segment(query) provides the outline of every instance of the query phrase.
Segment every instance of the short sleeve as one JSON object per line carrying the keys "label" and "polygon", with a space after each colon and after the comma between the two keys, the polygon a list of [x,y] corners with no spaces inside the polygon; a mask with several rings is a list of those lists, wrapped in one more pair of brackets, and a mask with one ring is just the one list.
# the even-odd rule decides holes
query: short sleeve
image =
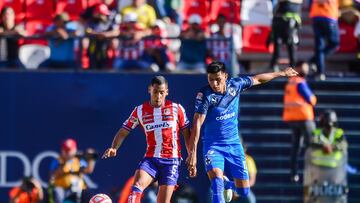
{"label": "short sleeve", "polygon": [[236,83],[239,88],[239,90],[240,92],[245,90],[249,88],[253,85],[253,80],[251,76],[244,76],[235,78],[234,79]]}
{"label": "short sleeve", "polygon": [[195,106],[195,113],[203,114],[207,114],[208,109],[209,107],[209,103],[204,93],[202,92],[198,92],[196,97]]}
{"label": "short sleeve", "polygon": [[80,168],[84,168],[88,167],[88,164],[86,160],[82,159],[80,159]]}
{"label": "short sleeve", "polygon": [[183,109],[182,105],[178,104],[178,121],[180,129],[183,129],[189,126],[189,121],[184,108]]}
{"label": "short sleeve", "polygon": [[48,32],[50,32],[54,30],[55,28],[56,27],[52,24],[53,25],[48,26],[45,31]]}
{"label": "short sleeve", "polygon": [[307,103],[311,104],[311,98],[313,95],[313,94],[306,82],[302,82],[298,84],[297,89],[298,93],[302,96]]}
{"label": "short sleeve", "polygon": [[139,122],[138,114],[137,113],[138,107],[136,107],[132,112],[128,119],[124,122],[122,127],[127,130],[130,131],[138,126]]}
{"label": "short sleeve", "polygon": [[70,22],[66,24],[66,30],[69,32],[77,32],[75,31],[79,28],[78,27],[77,23],[73,22]]}

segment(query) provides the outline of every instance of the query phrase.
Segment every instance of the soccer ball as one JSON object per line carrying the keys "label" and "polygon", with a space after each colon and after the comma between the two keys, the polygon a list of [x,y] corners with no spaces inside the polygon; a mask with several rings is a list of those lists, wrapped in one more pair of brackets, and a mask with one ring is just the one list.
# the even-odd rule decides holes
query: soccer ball
{"label": "soccer ball", "polygon": [[95,195],[90,199],[89,203],[112,203],[112,200],[105,194],[97,194]]}

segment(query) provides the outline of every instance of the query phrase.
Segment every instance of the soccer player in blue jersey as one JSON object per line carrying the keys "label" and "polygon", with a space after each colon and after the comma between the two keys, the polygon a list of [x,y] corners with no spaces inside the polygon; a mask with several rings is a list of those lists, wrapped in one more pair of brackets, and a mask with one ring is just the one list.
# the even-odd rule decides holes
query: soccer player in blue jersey
{"label": "soccer player in blue jersey", "polygon": [[213,203],[221,203],[225,202],[223,193],[224,189],[223,173],[225,164],[230,167],[234,182],[225,181],[225,189],[231,188],[241,196],[247,196],[249,189],[249,178],[246,166],[243,148],[240,142],[238,131],[239,101],[239,93],[252,86],[264,83],[278,77],[287,77],[296,76],[298,73],[291,68],[276,72],[259,74],[254,76],[248,76],[233,78],[228,77],[224,63],[215,61],[207,66],[207,71],[208,85],[204,87],[197,93],[193,123],[191,134],[190,153],[187,159],[188,168],[191,177],[195,177],[197,172],[196,169],[197,145],[200,135],[200,130],[202,135],[204,161],[206,170],[211,183],[211,188],[213,191]]}

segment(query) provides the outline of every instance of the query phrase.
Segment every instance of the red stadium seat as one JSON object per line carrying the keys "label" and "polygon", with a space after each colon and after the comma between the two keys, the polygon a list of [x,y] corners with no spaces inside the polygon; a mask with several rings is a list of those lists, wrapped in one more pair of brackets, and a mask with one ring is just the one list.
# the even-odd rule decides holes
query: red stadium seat
{"label": "red stadium seat", "polygon": [[64,12],[68,13],[71,20],[78,20],[81,13],[86,9],[87,5],[87,1],[85,0],[57,0],[56,7],[56,13],[58,14]]}
{"label": "red stadium seat", "polygon": [[15,19],[16,23],[18,23],[22,21],[25,15],[24,10],[24,0],[0,0],[0,10],[5,7],[8,6],[13,8],[15,13]]}
{"label": "red stadium seat", "polygon": [[[51,21],[41,20],[28,20],[30,21],[26,21],[25,26],[26,31],[28,36],[40,36],[45,33],[46,30],[48,26],[52,23]],[[48,43],[46,39],[28,39],[23,43],[28,44],[38,44],[47,45]]]}
{"label": "red stadium seat", "polygon": [[208,14],[210,11],[210,5],[208,1],[204,0],[184,0],[183,17],[184,15],[184,28],[186,28],[188,26],[187,21],[189,17],[193,14],[198,14],[202,19],[202,25],[201,25],[205,30],[207,27],[207,25],[209,21],[209,17]]}
{"label": "red stadium seat", "polygon": [[354,35],[354,29],[355,29],[353,25],[345,24],[347,23],[340,23],[339,26],[340,42],[340,46],[338,52],[345,53],[356,53],[358,50],[358,42],[355,36]]}
{"label": "red stadium seat", "polygon": [[87,6],[90,7],[96,4],[99,4],[103,2],[100,0],[89,0],[86,2],[88,2]]}
{"label": "red stadium seat", "polygon": [[271,52],[273,48],[271,45],[269,48],[266,45],[266,43],[271,31],[271,27],[267,26],[253,25],[249,25],[247,26],[243,26],[243,32],[242,30],[243,36],[243,52],[249,52],[262,53]]}
{"label": "red stadium seat", "polygon": [[241,8],[240,4],[241,4],[239,0],[213,0],[211,6],[211,21],[214,22],[220,14],[225,16],[228,22],[239,24],[240,24],[240,14]]}
{"label": "red stadium seat", "polygon": [[52,20],[54,16],[54,11],[55,5],[53,0],[26,0],[26,18],[29,19],[43,19]]}

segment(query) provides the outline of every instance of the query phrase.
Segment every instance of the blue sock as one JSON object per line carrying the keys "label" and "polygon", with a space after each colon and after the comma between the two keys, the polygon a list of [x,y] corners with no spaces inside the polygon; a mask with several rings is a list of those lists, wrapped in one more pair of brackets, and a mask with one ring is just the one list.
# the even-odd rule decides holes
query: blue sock
{"label": "blue sock", "polygon": [[231,189],[235,191],[236,191],[236,187],[234,181],[226,180],[224,178],[224,187],[227,191],[227,189]]}
{"label": "blue sock", "polygon": [[222,178],[218,177],[217,177],[211,180],[211,188],[213,193],[212,198],[213,196],[212,201],[214,203],[223,203],[225,202],[224,197],[223,190],[224,192],[224,182]]}
{"label": "blue sock", "polygon": [[248,187],[244,188],[236,188],[236,192],[237,192],[239,196],[243,197],[247,197],[250,191],[250,188]]}

